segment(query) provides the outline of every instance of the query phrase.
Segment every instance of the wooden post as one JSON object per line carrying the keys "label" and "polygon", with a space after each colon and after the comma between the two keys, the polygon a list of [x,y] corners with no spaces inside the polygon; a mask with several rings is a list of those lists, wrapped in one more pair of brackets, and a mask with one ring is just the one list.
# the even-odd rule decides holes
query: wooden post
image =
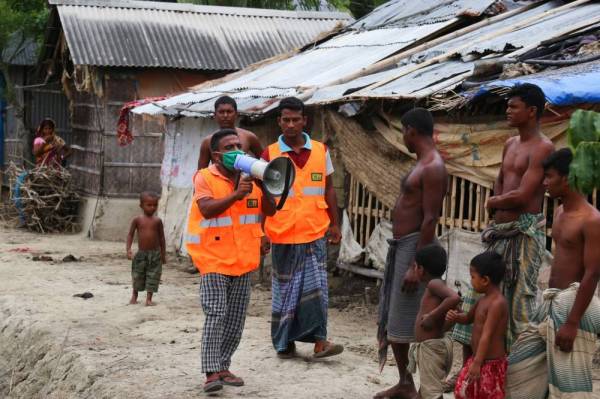
{"label": "wooden post", "polygon": [[481,215],[481,208],[482,186],[478,184],[476,186],[476,194],[475,215],[475,226],[474,230],[477,231],[481,231],[481,219],[480,221]]}
{"label": "wooden post", "polygon": [[489,224],[489,214],[486,208],[487,201],[488,201],[491,195],[491,191],[490,189],[486,187],[485,189],[485,193],[484,200],[482,206],[482,211],[484,214],[484,224],[483,228],[487,227]]}
{"label": "wooden post", "polygon": [[442,234],[445,230],[447,225],[446,221],[447,209],[447,203],[448,203],[447,199],[448,197],[447,192],[443,199],[442,208],[442,213],[440,221],[442,228]]}
{"label": "wooden post", "polygon": [[472,182],[468,182],[465,184],[469,186],[467,191],[468,195],[466,198],[467,204],[466,224],[465,228],[472,231],[472,227],[474,224],[472,220],[473,212],[472,208],[473,204],[473,184]]}
{"label": "wooden post", "polygon": [[450,225],[451,227],[455,227],[456,219],[455,217],[456,213],[456,198],[457,184],[456,177],[452,176],[451,182],[452,188],[451,193],[450,210],[449,214],[450,218]]}
{"label": "wooden post", "polygon": [[459,219],[459,223],[458,225],[460,229],[464,228],[464,204],[466,196],[465,189],[465,179],[461,178],[460,178],[460,189],[459,210],[458,215]]}
{"label": "wooden post", "polygon": [[371,233],[371,224],[373,216],[372,202],[373,198],[371,193],[369,190],[367,198],[367,205],[365,210],[368,214],[367,215],[367,222],[365,232],[365,243],[369,240]]}

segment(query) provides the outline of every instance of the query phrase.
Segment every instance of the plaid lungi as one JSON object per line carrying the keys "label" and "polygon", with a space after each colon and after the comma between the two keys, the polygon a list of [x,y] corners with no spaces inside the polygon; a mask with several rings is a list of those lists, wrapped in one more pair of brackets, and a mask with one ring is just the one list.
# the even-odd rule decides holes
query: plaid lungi
{"label": "plaid lungi", "polygon": [[272,244],[273,269],[272,282],[272,312],[271,335],[274,348],[279,352],[287,350],[288,344],[295,341],[306,342],[314,342],[327,339],[327,322],[328,292],[326,262],[327,254],[325,237],[312,242],[303,244]]}
{"label": "plaid lungi", "polygon": [[[531,315],[535,312],[537,289],[537,281],[545,250],[545,235],[543,229],[545,222],[544,214],[522,214],[517,221],[500,224],[493,224],[481,234],[486,250],[497,252],[503,256],[507,270],[502,286],[503,293],[509,303],[509,319],[506,343],[507,350],[509,350],[517,336],[527,329]],[[465,345],[470,345],[472,325],[459,325],[454,326],[452,338]],[[470,286],[468,291],[463,300],[462,310],[466,313],[471,309],[480,297]]]}
{"label": "plaid lungi", "polygon": [[201,367],[203,373],[217,372],[229,369],[231,358],[238,346],[241,339],[245,321],[247,307],[249,302],[251,289],[249,273],[239,276],[229,276],[216,273],[209,273],[201,276],[200,289],[200,298],[202,307],[205,314],[205,321],[203,329],[201,357]]}
{"label": "plaid lungi", "polygon": [[513,346],[508,359],[508,370],[506,386],[507,399],[591,399],[597,397],[593,392],[593,367],[592,362],[596,348],[597,335],[600,331],[600,299],[593,297],[579,324],[572,352],[562,352],[556,345],[556,334],[565,322],[572,308],[579,289],[579,283],[572,283],[569,287],[563,290],[552,288],[544,291],[542,304],[534,315],[528,329],[521,334]]}

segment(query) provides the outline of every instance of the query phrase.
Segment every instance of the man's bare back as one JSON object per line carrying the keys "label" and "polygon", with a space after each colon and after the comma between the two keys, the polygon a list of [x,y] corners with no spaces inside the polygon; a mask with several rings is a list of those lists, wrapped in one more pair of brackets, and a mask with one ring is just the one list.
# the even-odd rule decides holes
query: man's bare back
{"label": "man's bare back", "polygon": [[416,165],[406,177],[402,180],[401,193],[396,202],[393,212],[393,235],[396,240],[414,232],[420,231],[426,213],[425,209],[432,208],[436,209],[435,221],[437,224],[438,213],[444,196],[447,190],[447,174],[443,160],[437,151],[431,151],[424,159],[418,160]]}
{"label": "man's bare back", "polygon": [[[529,213],[534,214],[541,212],[544,193],[542,184],[543,172],[542,162],[554,149],[553,143],[543,135],[538,135],[525,141],[518,136],[510,138],[505,144],[500,174],[494,188],[494,198],[503,198],[495,212],[494,219],[496,223],[504,223],[517,220],[521,214]],[[512,191],[513,197],[509,196]]]}
{"label": "man's bare back", "polygon": [[[235,129],[238,134],[242,146],[242,150],[247,153],[250,153],[258,158],[262,153],[263,149],[257,136],[250,131],[237,127]],[[208,167],[211,158],[210,143],[212,137],[212,133],[202,141],[200,151],[198,163],[198,170]]]}

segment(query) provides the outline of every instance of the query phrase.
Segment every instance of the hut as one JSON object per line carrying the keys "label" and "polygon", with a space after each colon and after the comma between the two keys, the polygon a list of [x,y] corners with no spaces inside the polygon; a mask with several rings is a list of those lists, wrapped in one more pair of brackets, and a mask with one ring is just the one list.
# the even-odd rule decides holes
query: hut
{"label": "hut", "polygon": [[59,82],[68,104],[70,131],[67,136],[74,153],[68,165],[78,187],[84,195],[82,211],[83,227],[94,237],[108,239],[123,238],[127,228],[126,223],[139,211],[137,198],[143,190],[161,191],[159,174],[164,152],[163,125],[150,118],[140,118],[133,122],[141,133],[135,137],[135,146],[120,146],[117,137],[116,125],[123,105],[148,97],[178,93],[191,86],[220,77],[266,58],[300,47],[318,36],[351,19],[347,14],[332,12],[314,12],[284,11],[126,0],[50,0],[51,10],[39,62],[41,66],[39,79],[45,82]]}
{"label": "hut", "polygon": [[[485,206],[501,161],[503,143],[514,132],[505,124],[503,91],[518,82],[533,82],[544,88],[549,104],[542,122],[543,131],[559,146],[564,145],[569,116],[575,108],[597,108],[600,66],[598,51],[600,4],[587,1],[572,2],[552,1],[540,3],[488,2],[452,1],[440,6],[439,2],[392,0],[335,35],[308,47],[285,59],[274,59],[257,68],[250,68],[229,76],[214,84],[204,84],[193,88],[190,92],[136,108],[133,113],[163,116],[166,124],[166,141],[172,150],[165,151],[161,175],[165,200],[160,203],[170,247],[182,250],[186,212],[191,200],[191,179],[202,134],[212,131],[210,117],[214,99],[225,93],[236,98],[243,117],[241,124],[258,133],[264,143],[272,141],[277,133],[273,112],[281,98],[292,95],[303,99],[311,108],[313,134],[329,144],[337,161],[338,183],[345,212],[345,236],[340,256],[340,267],[373,276],[380,275],[390,230],[391,210],[400,191],[400,180],[414,164],[414,160],[403,144],[399,132],[399,117],[409,108],[419,105],[431,108],[436,118],[436,141],[446,160],[451,180],[443,207],[438,233],[448,235],[447,247],[458,254],[457,245],[468,242],[479,249],[478,234],[489,221]],[[547,200],[543,209],[549,216],[555,204]],[[450,276],[451,282],[465,277]],[[590,198],[597,206],[597,195]],[[550,222],[546,234],[551,235]]]}

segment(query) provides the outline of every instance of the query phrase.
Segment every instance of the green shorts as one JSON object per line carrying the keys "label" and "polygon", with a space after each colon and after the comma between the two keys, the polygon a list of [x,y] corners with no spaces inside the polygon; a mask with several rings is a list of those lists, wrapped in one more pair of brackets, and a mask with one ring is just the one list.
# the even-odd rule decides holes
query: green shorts
{"label": "green shorts", "polygon": [[132,270],[133,290],[140,291],[157,292],[161,276],[162,270],[161,254],[160,250],[153,250],[151,251],[138,251],[132,261]]}

